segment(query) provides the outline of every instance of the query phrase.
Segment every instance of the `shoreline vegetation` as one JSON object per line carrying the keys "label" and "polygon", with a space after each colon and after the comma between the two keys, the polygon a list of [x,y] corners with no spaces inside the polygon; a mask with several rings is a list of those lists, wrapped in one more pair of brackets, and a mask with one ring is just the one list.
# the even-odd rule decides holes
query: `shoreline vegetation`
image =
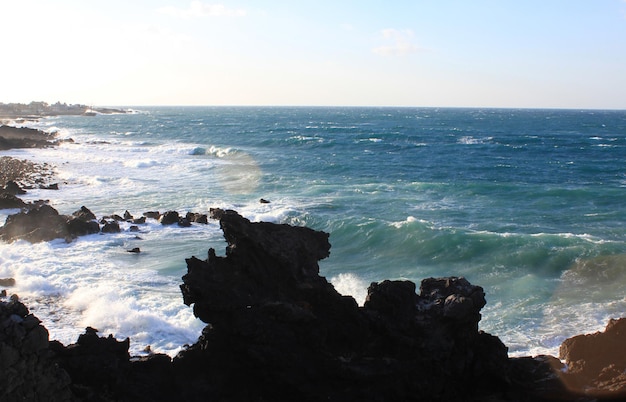
{"label": "shoreline vegetation", "polygon": [[[195,344],[186,347],[174,358],[154,352],[140,357],[129,355],[129,341],[98,335],[98,330],[90,327],[70,346],[50,339],[44,326],[10,290],[16,284],[12,278],[0,278],[0,367],[0,400],[115,401],[221,400],[226,401],[294,400],[431,401],[594,401],[626,398],[626,319],[610,320],[604,332],[572,337],[561,344],[560,356],[508,357],[506,346],[495,336],[478,330],[481,309],[486,303],[483,289],[457,277],[424,279],[419,286],[409,281],[385,281],[370,284],[365,304],[360,308],[351,296],[341,296],[319,273],[318,261],[329,256],[328,234],[307,228],[263,222],[253,223],[233,211],[216,208],[207,211],[209,218],[218,221],[228,245],[223,258],[210,248],[207,259],[187,258],[187,274],[182,277],[182,299],[206,325]],[[147,213],[137,220],[130,215],[96,218],[84,205],[71,216],[61,216],[46,201],[19,204],[19,196],[33,186],[53,189],[54,167],[5,156],[0,158],[0,196],[12,200],[21,212],[9,216],[0,230],[3,240],[45,241],[59,237],[68,239],[88,233],[106,232],[119,218],[140,225],[147,219],[158,219],[164,224],[207,224],[207,214]],[[97,109],[57,103],[40,110],[38,101],[20,109],[0,103],[0,116],[20,124],[19,119],[36,119],[56,114],[123,113],[122,109]],[[1,126],[0,142],[9,148],[56,146],[54,135],[30,128]]]}

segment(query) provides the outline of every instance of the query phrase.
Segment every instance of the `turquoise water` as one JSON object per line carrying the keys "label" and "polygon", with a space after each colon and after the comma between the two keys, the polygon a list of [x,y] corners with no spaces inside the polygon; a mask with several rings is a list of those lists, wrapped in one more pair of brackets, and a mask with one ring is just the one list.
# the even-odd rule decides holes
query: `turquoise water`
{"label": "turquoise water", "polygon": [[[321,274],[362,303],[370,281],[405,278],[417,282],[428,276],[461,275],[486,289],[488,303],[483,312],[481,328],[503,339],[512,354],[556,353],[559,344],[567,336],[603,328],[608,318],[625,315],[626,274],[626,111],[393,108],[268,108],[134,107],[139,113],[90,117],[56,117],[37,124],[77,141],[52,150],[6,151],[16,155],[54,162],[64,183],[59,193],[43,195],[65,214],[85,204],[98,215],[153,210],[206,211],[211,207],[234,208],[253,220],[266,220],[307,226],[330,233],[331,257],[321,262]],[[52,267],[48,276],[55,290],[46,290],[25,273],[22,292],[33,300],[59,296],[75,314],[59,322],[80,325],[100,319],[110,331],[172,350],[177,342],[198,336],[201,325],[190,318],[176,287],[185,271],[184,258],[194,255],[204,257],[209,246],[223,252],[224,243],[215,225],[187,229],[164,229],[155,224],[147,230],[141,247],[149,252],[132,261],[119,250],[134,244],[130,237],[90,237],[72,245],[49,245],[54,253],[71,253],[72,247],[85,247],[116,258],[105,263],[107,269],[132,277],[125,298],[138,306],[119,308],[132,315],[145,308],[162,309],[140,326],[117,323],[111,316],[88,307],[95,304]],[[111,288],[119,278],[93,275],[89,281],[101,280],[104,297],[116,299]],[[85,263],[65,256],[68,274]],[[159,339],[144,334],[149,326],[164,328]],[[173,317],[180,321],[174,326],[190,328],[183,336],[167,323]],[[157,292],[168,293],[168,301],[153,301]],[[44,257],[32,250],[31,263]],[[269,199],[271,204],[259,204],[259,198]]]}

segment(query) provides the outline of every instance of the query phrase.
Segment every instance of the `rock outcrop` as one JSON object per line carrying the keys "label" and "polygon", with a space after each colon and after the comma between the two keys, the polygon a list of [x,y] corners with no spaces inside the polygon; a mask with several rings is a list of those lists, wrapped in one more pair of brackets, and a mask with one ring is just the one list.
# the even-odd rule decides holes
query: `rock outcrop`
{"label": "rock outcrop", "polygon": [[57,401],[71,401],[76,400],[70,389],[71,377],[56,364],[54,355],[49,348],[48,332],[38,319],[30,313],[26,307],[14,297],[8,302],[0,302],[0,401],[35,401],[47,399]]}
{"label": "rock outcrop", "polygon": [[[70,241],[80,236],[98,233],[118,233],[122,231],[118,222],[126,221],[135,224],[146,224],[146,218],[150,213],[136,219],[126,210],[123,217],[116,214],[103,218],[98,222],[95,215],[87,208],[83,206],[71,215],[62,215],[54,208],[43,201],[30,204],[26,204],[19,198],[13,195],[0,192],[0,208],[18,208],[23,210],[19,213],[8,216],[4,225],[0,227],[0,240],[7,242],[12,242],[19,239],[23,239],[33,243],[52,240],[61,238]],[[177,211],[170,211],[161,217],[161,221],[164,225],[176,223],[180,226],[185,227],[191,226],[192,222],[199,223],[207,223],[206,215],[202,214],[189,212],[186,217],[180,217]],[[130,231],[138,231],[138,227],[131,225]]]}
{"label": "rock outcrop", "polygon": [[598,332],[593,334],[579,335],[565,340],[560,347],[560,358],[564,360],[567,368],[562,377],[564,384],[572,391],[595,397],[626,398],[626,318],[611,319],[607,325],[604,332]]}
{"label": "rock outcrop", "polygon": [[54,139],[54,135],[46,133],[40,130],[30,128],[6,126],[2,125],[0,127],[0,150],[6,150],[14,148],[41,148],[55,145]]}
{"label": "rock outcrop", "polygon": [[8,193],[0,193],[0,209],[19,209],[26,208],[27,204],[15,195]]}
{"label": "rock outcrop", "polygon": [[0,229],[0,239],[6,242],[11,242],[19,239],[23,239],[33,243],[61,238],[68,241],[79,236],[100,232],[99,225],[94,221],[90,221],[85,219],[79,215],[68,216],[59,214],[57,210],[46,204],[34,206],[26,212],[21,212],[8,216],[4,225]]}
{"label": "rock outcrop", "polygon": [[[2,400],[88,400],[169,401],[173,400],[264,401],[563,401],[613,400],[624,397],[626,360],[623,350],[626,320],[610,321],[605,333],[574,337],[564,343],[560,353],[566,364],[551,356],[508,359],[507,348],[498,338],[478,330],[481,309],[486,303],[484,290],[459,277],[424,279],[417,292],[414,282],[387,280],[370,285],[365,304],[359,307],[352,297],[340,295],[319,273],[318,261],[330,255],[329,234],[307,228],[261,222],[253,223],[233,211],[214,210],[210,213],[219,221],[228,245],[223,257],[210,248],[207,259],[189,258],[181,287],[184,303],[193,306],[194,314],[207,324],[196,343],[183,349],[174,359],[158,354],[132,358],[128,353],[129,341],[100,336],[90,327],[69,347],[47,339],[47,332],[19,301],[0,302],[0,363],[9,373],[0,377]],[[29,380],[37,381],[37,387],[26,389]]]}
{"label": "rock outcrop", "polygon": [[419,295],[415,291],[415,284],[407,281],[386,281],[369,286],[366,304],[360,308],[352,297],[342,296],[319,273],[318,260],[329,256],[328,234],[306,228],[260,222],[252,223],[235,212],[216,210],[212,215],[218,218],[228,244],[225,257],[220,257],[211,249],[206,260],[187,259],[188,271],[181,286],[185,303],[194,307],[194,314],[208,324],[198,342],[174,359],[175,367],[187,368],[189,362],[200,362],[185,377],[192,383],[212,383],[211,391],[217,399],[240,400],[459,400],[506,386],[507,348],[495,337],[478,331],[479,311],[485,305],[484,290],[462,278],[428,279],[422,282]]}

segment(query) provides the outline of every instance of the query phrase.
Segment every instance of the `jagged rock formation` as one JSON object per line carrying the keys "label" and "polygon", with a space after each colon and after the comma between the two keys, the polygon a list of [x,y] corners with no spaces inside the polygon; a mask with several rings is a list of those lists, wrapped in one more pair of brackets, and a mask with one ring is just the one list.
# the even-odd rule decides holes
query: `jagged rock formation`
{"label": "jagged rock formation", "polygon": [[418,296],[411,281],[387,281],[371,285],[365,307],[358,307],[353,298],[340,295],[319,273],[317,261],[329,255],[328,234],[302,227],[250,222],[233,211],[216,210],[212,214],[218,218],[228,244],[225,257],[218,257],[211,249],[207,260],[187,259],[188,272],[181,287],[185,303],[193,306],[195,314],[208,324],[198,342],[177,357],[174,364],[184,368],[186,362],[197,362],[186,377],[192,383],[212,383],[211,391],[216,397],[231,400],[380,400],[458,400],[504,386],[508,360],[506,347],[496,338],[478,331],[479,311],[485,305],[484,290],[462,278],[428,279],[423,282]]}
{"label": "jagged rock formation", "polygon": [[340,295],[319,273],[318,261],[330,254],[328,234],[301,227],[249,221],[233,211],[213,210],[211,215],[219,221],[228,244],[225,256],[219,256],[211,249],[206,260],[190,257],[181,288],[185,304],[193,305],[194,313],[207,324],[197,342],[179,353],[174,359],[156,353],[141,358],[128,356],[129,341],[98,336],[96,329],[88,328],[75,344],[65,346],[47,339],[47,332],[18,300],[0,304],[0,364],[11,369],[0,384],[11,384],[15,377],[36,379],[39,385],[29,391],[23,385],[0,388],[2,400],[36,400],[221,401],[559,401],[613,400],[624,397],[625,358],[623,350],[626,320],[611,321],[605,333],[571,338],[563,344],[561,354],[568,367],[552,356],[508,359],[507,349],[498,338],[478,330],[481,309],[486,303],[484,290],[459,277],[423,279],[418,293],[412,281],[386,281],[370,284],[365,304],[360,308],[351,297]]}
{"label": "jagged rock formation", "polygon": [[67,372],[58,367],[54,359],[54,354],[48,349],[48,331],[41,325],[39,320],[29,312],[27,308],[15,298],[8,302],[0,302],[0,401],[37,401],[49,396],[48,400],[61,401],[71,401],[76,400],[69,387],[71,379]]}

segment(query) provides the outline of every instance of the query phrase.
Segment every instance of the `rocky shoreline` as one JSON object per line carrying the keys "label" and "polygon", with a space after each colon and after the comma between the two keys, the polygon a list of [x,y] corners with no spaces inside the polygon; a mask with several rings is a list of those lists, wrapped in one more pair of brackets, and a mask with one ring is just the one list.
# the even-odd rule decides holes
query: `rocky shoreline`
{"label": "rocky shoreline", "polygon": [[[626,319],[611,320],[604,332],[570,338],[562,344],[559,358],[548,356],[509,358],[506,347],[497,337],[479,330],[480,311],[486,303],[484,289],[458,277],[424,279],[419,286],[409,281],[385,281],[370,284],[365,304],[359,307],[352,297],[340,295],[320,273],[318,261],[330,256],[329,234],[307,228],[263,222],[254,223],[231,210],[213,209],[208,215],[147,212],[137,219],[129,213],[98,218],[83,206],[71,215],[61,215],[45,201],[16,207],[22,211],[9,216],[0,233],[3,242],[24,239],[32,242],[63,238],[69,241],[78,236],[115,229],[116,222],[124,220],[140,226],[145,219],[158,219],[163,224],[206,223],[209,218],[218,221],[227,243],[224,257],[211,248],[205,260],[191,257],[186,260],[188,273],[181,278],[182,299],[206,325],[195,344],[186,347],[174,358],[161,354],[129,356],[129,341],[99,335],[97,329],[88,327],[73,345],[65,345],[50,339],[44,326],[15,295],[0,299],[0,400],[123,401],[217,400],[222,401],[570,401],[626,400]],[[3,193],[16,192],[13,197],[19,200],[20,184],[5,182]],[[4,278],[0,286],[11,288],[11,278]]]}

